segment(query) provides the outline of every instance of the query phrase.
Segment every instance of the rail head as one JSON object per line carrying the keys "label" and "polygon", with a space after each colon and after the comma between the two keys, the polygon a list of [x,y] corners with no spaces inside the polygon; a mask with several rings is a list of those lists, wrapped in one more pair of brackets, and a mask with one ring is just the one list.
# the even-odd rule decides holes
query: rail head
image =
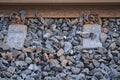
{"label": "rail head", "polygon": [[91,4],[89,3],[93,4],[91,3],[95,4],[93,3],[97,4],[95,3],[120,3],[120,0],[0,0],[0,3],[10,3],[8,4],[17,3],[33,3],[31,4],[36,3],[42,3],[40,4],[44,3],[42,4],[46,3],[44,4],[50,3],[54,3],[52,4],[59,3],[57,4],[61,3],[59,4],[63,3],[67,3],[72,4],[77,3],[75,4],[82,3],[88,4],[86,3]]}

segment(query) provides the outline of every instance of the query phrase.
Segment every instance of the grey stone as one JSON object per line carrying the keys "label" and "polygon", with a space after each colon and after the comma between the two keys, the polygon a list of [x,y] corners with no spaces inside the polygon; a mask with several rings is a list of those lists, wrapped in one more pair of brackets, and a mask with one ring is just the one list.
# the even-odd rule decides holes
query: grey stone
{"label": "grey stone", "polygon": [[51,66],[47,65],[42,69],[45,71],[50,71],[50,67]]}
{"label": "grey stone", "polygon": [[29,76],[29,77],[26,78],[26,80],[35,80],[35,79]]}
{"label": "grey stone", "polygon": [[50,62],[50,67],[53,67],[59,65],[59,62],[55,59],[51,59]]}
{"label": "grey stone", "polygon": [[4,39],[4,37],[2,33],[0,31],[0,40],[3,39]]}
{"label": "grey stone", "polygon": [[72,67],[71,66],[71,70],[73,74],[78,74],[79,73],[81,69],[80,68]]}
{"label": "grey stone", "polygon": [[56,77],[51,77],[51,80],[58,80],[58,78]]}
{"label": "grey stone", "polygon": [[94,57],[94,59],[101,59],[102,56],[99,54],[95,54]]}
{"label": "grey stone", "polygon": [[35,64],[30,64],[28,68],[28,69],[32,70],[36,70],[34,71],[39,70],[39,66],[38,66]]}
{"label": "grey stone", "polygon": [[17,76],[17,80],[21,80],[23,79],[19,76]]}
{"label": "grey stone", "polygon": [[65,77],[67,75],[64,73],[60,73],[59,76],[61,77]]}
{"label": "grey stone", "polygon": [[32,59],[30,57],[26,57],[25,60],[25,62],[29,64],[32,63]]}
{"label": "grey stone", "polygon": [[92,60],[95,67],[99,67],[100,63],[96,60],[94,59]]}
{"label": "grey stone", "polygon": [[108,71],[110,70],[108,66],[107,66],[103,63],[101,63],[100,68],[107,72]]}
{"label": "grey stone", "polygon": [[0,76],[0,80],[7,80],[5,78],[1,78]]}
{"label": "grey stone", "polygon": [[45,33],[43,36],[43,38],[48,38],[53,34],[49,33]]}
{"label": "grey stone", "polygon": [[95,39],[91,39],[91,37],[87,38],[83,38],[83,42],[82,45],[83,43],[83,48],[93,48],[102,47],[102,45],[99,38],[101,33],[101,25],[95,24],[89,24],[91,25],[88,24],[86,25],[84,25],[83,28],[83,32],[85,32],[92,33],[96,35],[96,38]]}
{"label": "grey stone", "polygon": [[7,39],[7,44],[12,48],[20,49],[23,48],[24,41],[26,37],[27,31],[27,26],[23,25],[16,24],[14,25],[10,25],[8,30]]}
{"label": "grey stone", "polygon": [[107,52],[107,49],[103,47],[98,47],[97,50],[97,52],[103,54]]}
{"label": "grey stone", "polygon": [[90,32],[81,32],[79,33],[81,37],[85,38],[89,38],[90,36]]}
{"label": "grey stone", "polygon": [[56,31],[57,29],[56,28],[56,24],[53,24],[51,25],[52,31]]}
{"label": "grey stone", "polygon": [[116,47],[116,43],[114,42],[112,43],[111,44],[109,48],[112,50],[114,50]]}
{"label": "grey stone", "polygon": [[94,75],[97,79],[103,79],[103,75],[102,72],[95,72]]}
{"label": "grey stone", "polygon": [[73,56],[76,61],[79,61],[81,59],[81,55],[80,54],[76,54],[78,55]]}
{"label": "grey stone", "polygon": [[86,69],[83,69],[82,73],[83,72],[87,74],[89,74],[89,72],[90,72],[88,68],[84,68]]}
{"label": "grey stone", "polygon": [[116,23],[117,21],[117,25],[120,25],[120,19],[117,19]]}
{"label": "grey stone", "polygon": [[2,45],[2,49],[5,50],[10,50],[10,46],[8,44],[4,43]]}
{"label": "grey stone", "polygon": [[50,37],[52,38],[50,39],[56,43],[60,42],[54,37]]}
{"label": "grey stone", "polygon": [[45,77],[44,80],[51,80],[51,77]]}
{"label": "grey stone", "polygon": [[64,45],[64,51],[67,52],[70,50],[71,50],[72,46],[73,45],[69,42],[65,42]]}
{"label": "grey stone", "polygon": [[104,43],[105,42],[107,38],[107,34],[103,33],[101,33],[100,38],[101,42]]}
{"label": "grey stone", "polygon": [[20,13],[20,17],[23,22],[25,19],[26,11],[24,10],[22,10],[18,13]]}
{"label": "grey stone", "polygon": [[2,60],[0,60],[0,70],[3,71],[1,70],[6,70],[7,68],[2,62]]}
{"label": "grey stone", "polygon": [[75,79],[76,80],[86,80],[85,75],[81,73],[82,74],[77,75]]}
{"label": "grey stone", "polygon": [[76,67],[81,68],[85,67],[84,66],[84,63],[80,61],[76,66]]}
{"label": "grey stone", "polygon": [[12,73],[15,73],[15,67],[10,66],[7,70],[8,71]]}
{"label": "grey stone", "polygon": [[15,61],[16,66],[27,66],[27,63],[24,61]]}
{"label": "grey stone", "polygon": [[48,72],[42,72],[43,77],[44,76],[48,76]]}
{"label": "grey stone", "polygon": [[116,69],[110,69],[112,70],[108,72],[108,73],[111,78],[114,77],[118,77],[118,73]]}
{"label": "grey stone", "polygon": [[32,73],[32,71],[28,69],[27,69],[23,71],[22,72],[22,73],[28,75]]}
{"label": "grey stone", "polygon": [[113,38],[114,37],[118,37],[119,35],[119,33],[112,33]]}
{"label": "grey stone", "polygon": [[27,75],[23,73],[22,75],[21,73],[21,75],[23,79],[26,78]]}
{"label": "grey stone", "polygon": [[11,73],[6,71],[2,71],[1,76],[3,76],[7,78],[8,77],[9,78],[13,75]]}
{"label": "grey stone", "polygon": [[120,72],[120,66],[117,66],[116,70],[119,72]]}
{"label": "grey stone", "polygon": [[55,67],[57,66],[55,66],[51,68],[53,71],[58,72],[62,72],[62,70],[63,70],[61,66]]}
{"label": "grey stone", "polygon": [[119,36],[116,40],[116,45],[120,46],[120,38]]}

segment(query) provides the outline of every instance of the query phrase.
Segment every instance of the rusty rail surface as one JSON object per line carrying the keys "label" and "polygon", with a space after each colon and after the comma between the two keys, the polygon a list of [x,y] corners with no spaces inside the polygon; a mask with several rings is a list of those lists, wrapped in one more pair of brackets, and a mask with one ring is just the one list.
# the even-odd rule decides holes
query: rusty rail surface
{"label": "rusty rail surface", "polygon": [[38,13],[42,16],[48,18],[69,18],[78,17],[84,14],[88,14],[92,12],[94,12],[98,13],[100,17],[120,17],[120,0],[104,0],[106,1],[102,0],[90,0],[92,1],[86,0],[50,0],[52,1],[46,0],[10,0],[12,1],[8,0],[0,0],[0,16],[1,18],[4,14],[5,17],[9,17],[10,14],[15,11],[26,10],[27,14],[26,13],[26,17],[35,17],[35,13],[37,12]]}
{"label": "rusty rail surface", "polygon": [[120,0],[0,0],[0,3],[116,3],[120,2]]}

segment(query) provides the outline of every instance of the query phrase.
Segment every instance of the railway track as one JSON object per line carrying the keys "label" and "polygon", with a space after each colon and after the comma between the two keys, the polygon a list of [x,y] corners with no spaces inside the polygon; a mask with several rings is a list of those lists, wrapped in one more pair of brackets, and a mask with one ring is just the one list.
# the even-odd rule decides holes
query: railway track
{"label": "railway track", "polygon": [[0,80],[120,80],[120,0],[91,0],[0,0]]}

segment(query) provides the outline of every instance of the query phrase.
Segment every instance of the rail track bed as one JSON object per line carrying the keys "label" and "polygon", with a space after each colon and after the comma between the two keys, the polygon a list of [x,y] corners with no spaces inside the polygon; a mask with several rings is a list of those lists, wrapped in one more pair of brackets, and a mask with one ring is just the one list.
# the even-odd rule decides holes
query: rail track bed
{"label": "rail track bed", "polygon": [[115,0],[113,3],[111,0],[107,0],[104,4],[102,0],[100,2],[98,1],[87,2],[74,0],[74,2],[70,1],[66,1],[50,2],[46,0],[42,2],[40,2],[37,0],[33,2],[31,1],[29,2],[21,0],[22,1],[17,2],[13,0],[10,2],[6,0],[3,1],[1,0],[0,4],[0,80],[120,80],[120,10],[119,1]]}

